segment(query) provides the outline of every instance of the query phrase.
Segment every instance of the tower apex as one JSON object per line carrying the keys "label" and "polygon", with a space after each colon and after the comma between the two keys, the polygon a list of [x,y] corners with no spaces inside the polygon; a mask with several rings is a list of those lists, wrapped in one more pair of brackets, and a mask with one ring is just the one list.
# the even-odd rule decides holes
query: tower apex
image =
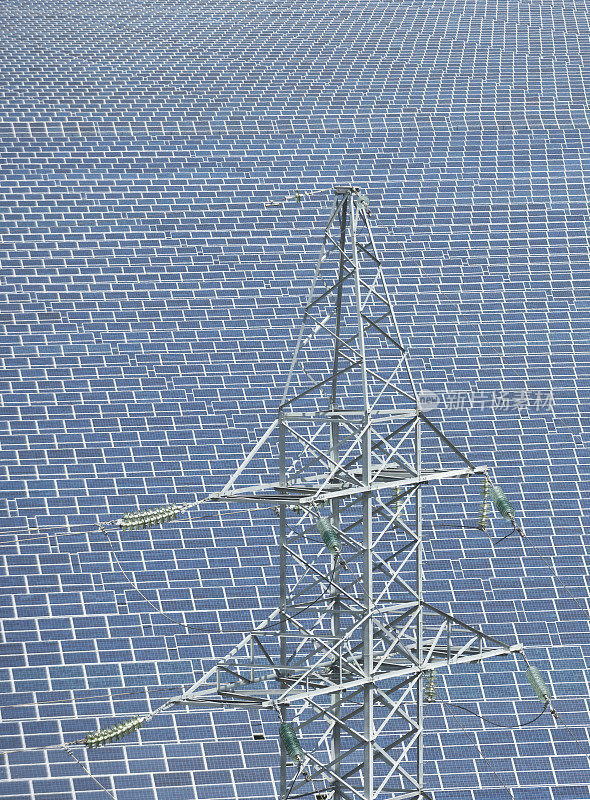
{"label": "tower apex", "polygon": [[348,186],[344,185],[334,185],[334,191],[336,195],[341,195],[349,193],[360,193],[360,188],[355,186],[349,185]]}

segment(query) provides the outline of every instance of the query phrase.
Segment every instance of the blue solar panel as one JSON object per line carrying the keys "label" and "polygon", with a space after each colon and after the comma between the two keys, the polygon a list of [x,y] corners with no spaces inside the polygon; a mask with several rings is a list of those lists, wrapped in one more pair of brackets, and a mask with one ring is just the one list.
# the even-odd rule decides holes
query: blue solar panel
{"label": "blue solar panel", "polygon": [[[587,313],[589,129],[588,8],[583,2],[494,2],[318,3],[141,3],[130,0],[33,6],[18,0],[3,9],[4,91],[0,96],[0,148],[3,155],[0,331],[2,363],[0,570],[0,748],[40,747],[83,736],[101,724],[155,707],[237,643],[238,633],[277,604],[278,578],[273,517],[256,511],[121,534],[120,561],[149,599],[173,619],[164,618],[129,585],[95,523],[136,507],[192,499],[219,488],[276,410],[293,340],[292,324],[312,271],[328,206],[324,196],[279,210],[265,207],[267,199],[351,180],[371,196],[373,223],[399,319],[421,387],[439,395],[438,419],[475,461],[489,464],[527,522],[527,533],[584,607],[588,592],[582,480],[587,462],[587,375],[583,359]],[[479,532],[447,530],[435,521],[474,514],[477,500],[452,487],[432,487],[428,496],[425,573],[428,599],[498,637],[519,638],[550,679],[565,717],[588,747],[590,630],[587,617],[537,558],[512,537],[496,549]],[[158,717],[127,743],[87,754],[91,770],[119,800],[272,799],[279,760],[275,717],[262,714],[263,740],[252,740],[253,720],[243,711],[192,711]],[[583,800],[589,798],[590,768],[564,729],[544,722],[511,733],[462,715],[466,727],[519,800]],[[495,800],[508,795],[449,712],[427,707],[426,783],[437,800]],[[11,800],[102,800],[106,795],[63,751],[10,753],[0,759],[0,793]],[[449,693],[498,721],[535,715],[537,704],[512,663],[497,662],[441,675]]]}

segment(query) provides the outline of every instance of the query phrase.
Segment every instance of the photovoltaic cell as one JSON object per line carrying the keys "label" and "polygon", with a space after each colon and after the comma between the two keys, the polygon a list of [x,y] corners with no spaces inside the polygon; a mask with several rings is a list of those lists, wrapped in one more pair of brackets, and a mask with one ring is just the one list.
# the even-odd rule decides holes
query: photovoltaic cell
{"label": "photovoltaic cell", "polygon": [[[588,7],[584,2],[411,0],[405,3],[259,2],[45,2],[34,6],[17,0],[2,9],[4,91],[0,95],[2,301],[0,591],[0,749],[44,747],[79,738],[99,725],[155,707],[232,647],[245,629],[275,606],[279,589],[273,514],[240,509],[208,520],[182,519],[159,530],[123,532],[114,543],[120,563],[165,618],[128,584],[96,523],[137,507],[188,501],[219,488],[275,413],[293,342],[293,323],[311,276],[328,207],[326,195],[278,210],[264,204],[293,192],[352,182],[370,195],[374,229],[402,330],[422,389],[438,394],[437,416],[473,460],[493,467],[535,545],[557,567],[570,592],[586,608],[588,540],[582,521],[588,502],[581,485],[587,458],[588,373],[582,357],[587,316],[589,127]],[[428,490],[425,573],[428,599],[498,637],[519,637],[533,661],[549,675],[563,715],[587,747],[589,620],[538,557],[512,537],[494,549],[484,535],[438,524],[477,515],[478,492],[450,486]],[[194,711],[159,716],[122,744],[88,753],[85,764],[119,800],[240,800],[274,798],[278,747],[274,715],[253,719],[241,711]],[[581,800],[589,796],[590,767],[563,728],[543,722],[512,733],[465,715],[458,717],[520,800]],[[426,707],[426,783],[438,800],[495,800],[506,792],[449,713],[438,704]],[[25,751],[1,756],[0,793],[11,800],[100,800],[107,795],[61,750]],[[533,716],[539,705],[512,662],[494,662],[441,675],[448,694],[500,722]],[[252,739],[256,721],[266,739]]]}

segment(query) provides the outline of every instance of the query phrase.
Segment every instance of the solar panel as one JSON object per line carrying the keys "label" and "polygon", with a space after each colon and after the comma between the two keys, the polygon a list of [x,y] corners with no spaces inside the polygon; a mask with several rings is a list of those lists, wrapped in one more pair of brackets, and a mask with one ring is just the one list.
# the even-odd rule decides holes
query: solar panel
{"label": "solar panel", "polygon": [[[115,543],[120,562],[148,599],[173,619],[161,616],[126,580],[95,523],[138,507],[188,501],[220,487],[275,412],[293,343],[293,323],[313,266],[328,205],[322,196],[280,210],[264,207],[268,199],[351,180],[369,194],[392,295],[422,388],[440,396],[436,414],[476,461],[490,465],[526,519],[529,538],[557,567],[571,594],[586,608],[587,579],[582,478],[588,443],[583,417],[588,379],[582,360],[587,304],[588,221],[587,8],[584,3],[502,2],[317,3],[147,4],[131,1],[48,3],[37,7],[15,2],[3,9],[4,78],[0,132],[3,167],[1,234],[2,441],[0,749],[22,748],[0,761],[0,793],[11,800],[102,800],[106,795],[63,750],[24,751],[82,737],[96,726],[155,707],[237,643],[238,634],[277,603],[276,532],[272,513],[250,510],[208,520],[181,519],[160,530],[122,532]],[[588,748],[588,619],[539,558],[511,538],[494,549],[483,535],[435,524],[476,514],[477,499],[432,486],[428,496],[425,571],[430,599],[493,634],[519,636],[551,679],[565,717]],[[78,755],[117,800],[274,799],[278,762],[277,725],[271,713],[256,719],[266,738],[253,737],[255,721],[240,711],[191,711],[160,716],[123,744]],[[590,767],[564,729],[544,723],[508,732],[464,715],[461,720],[518,799],[576,800],[589,797]],[[428,706],[425,772],[436,800],[490,800],[508,795],[446,708]],[[499,721],[533,715],[537,706],[526,681],[505,662],[441,675],[449,694]]]}

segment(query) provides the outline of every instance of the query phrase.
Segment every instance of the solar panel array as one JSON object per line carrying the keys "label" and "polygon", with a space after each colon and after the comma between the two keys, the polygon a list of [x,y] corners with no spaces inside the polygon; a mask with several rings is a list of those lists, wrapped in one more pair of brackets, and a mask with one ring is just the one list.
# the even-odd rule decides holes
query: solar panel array
{"label": "solar panel array", "polygon": [[[184,2],[13,2],[1,10],[4,59],[0,140],[2,155],[2,435],[0,793],[10,800],[101,800],[108,795],[62,750],[48,748],[159,704],[227,651],[243,630],[277,604],[276,520],[269,511],[199,509],[197,515],[153,531],[124,532],[109,546],[96,524],[133,508],[192,500],[218,488],[274,415],[294,335],[293,326],[319,245],[329,194],[278,209],[264,206],[297,188],[311,190],[353,181],[371,197],[374,230],[419,385],[436,396],[432,416],[475,462],[488,464],[524,519],[532,543],[559,570],[566,592],[540,559],[513,536],[495,548],[481,532],[447,525],[477,517],[477,487],[431,488],[427,494],[426,597],[492,634],[518,635],[533,662],[550,675],[558,708],[586,749],[589,714],[588,539],[581,522],[589,500],[582,483],[588,460],[588,371],[583,359],[588,316],[589,10],[581,0],[350,2]],[[118,800],[253,800],[276,797],[277,733],[274,715],[182,710],[162,715],[126,741],[93,752],[73,751]],[[426,777],[436,800],[499,800],[509,796],[498,775],[519,800],[579,800],[590,797],[590,766],[565,729],[546,718],[520,730],[498,728],[456,712],[497,772],[481,759],[451,713],[427,706]],[[441,675],[447,695],[504,724],[534,715],[540,706],[514,662],[500,661]]]}

